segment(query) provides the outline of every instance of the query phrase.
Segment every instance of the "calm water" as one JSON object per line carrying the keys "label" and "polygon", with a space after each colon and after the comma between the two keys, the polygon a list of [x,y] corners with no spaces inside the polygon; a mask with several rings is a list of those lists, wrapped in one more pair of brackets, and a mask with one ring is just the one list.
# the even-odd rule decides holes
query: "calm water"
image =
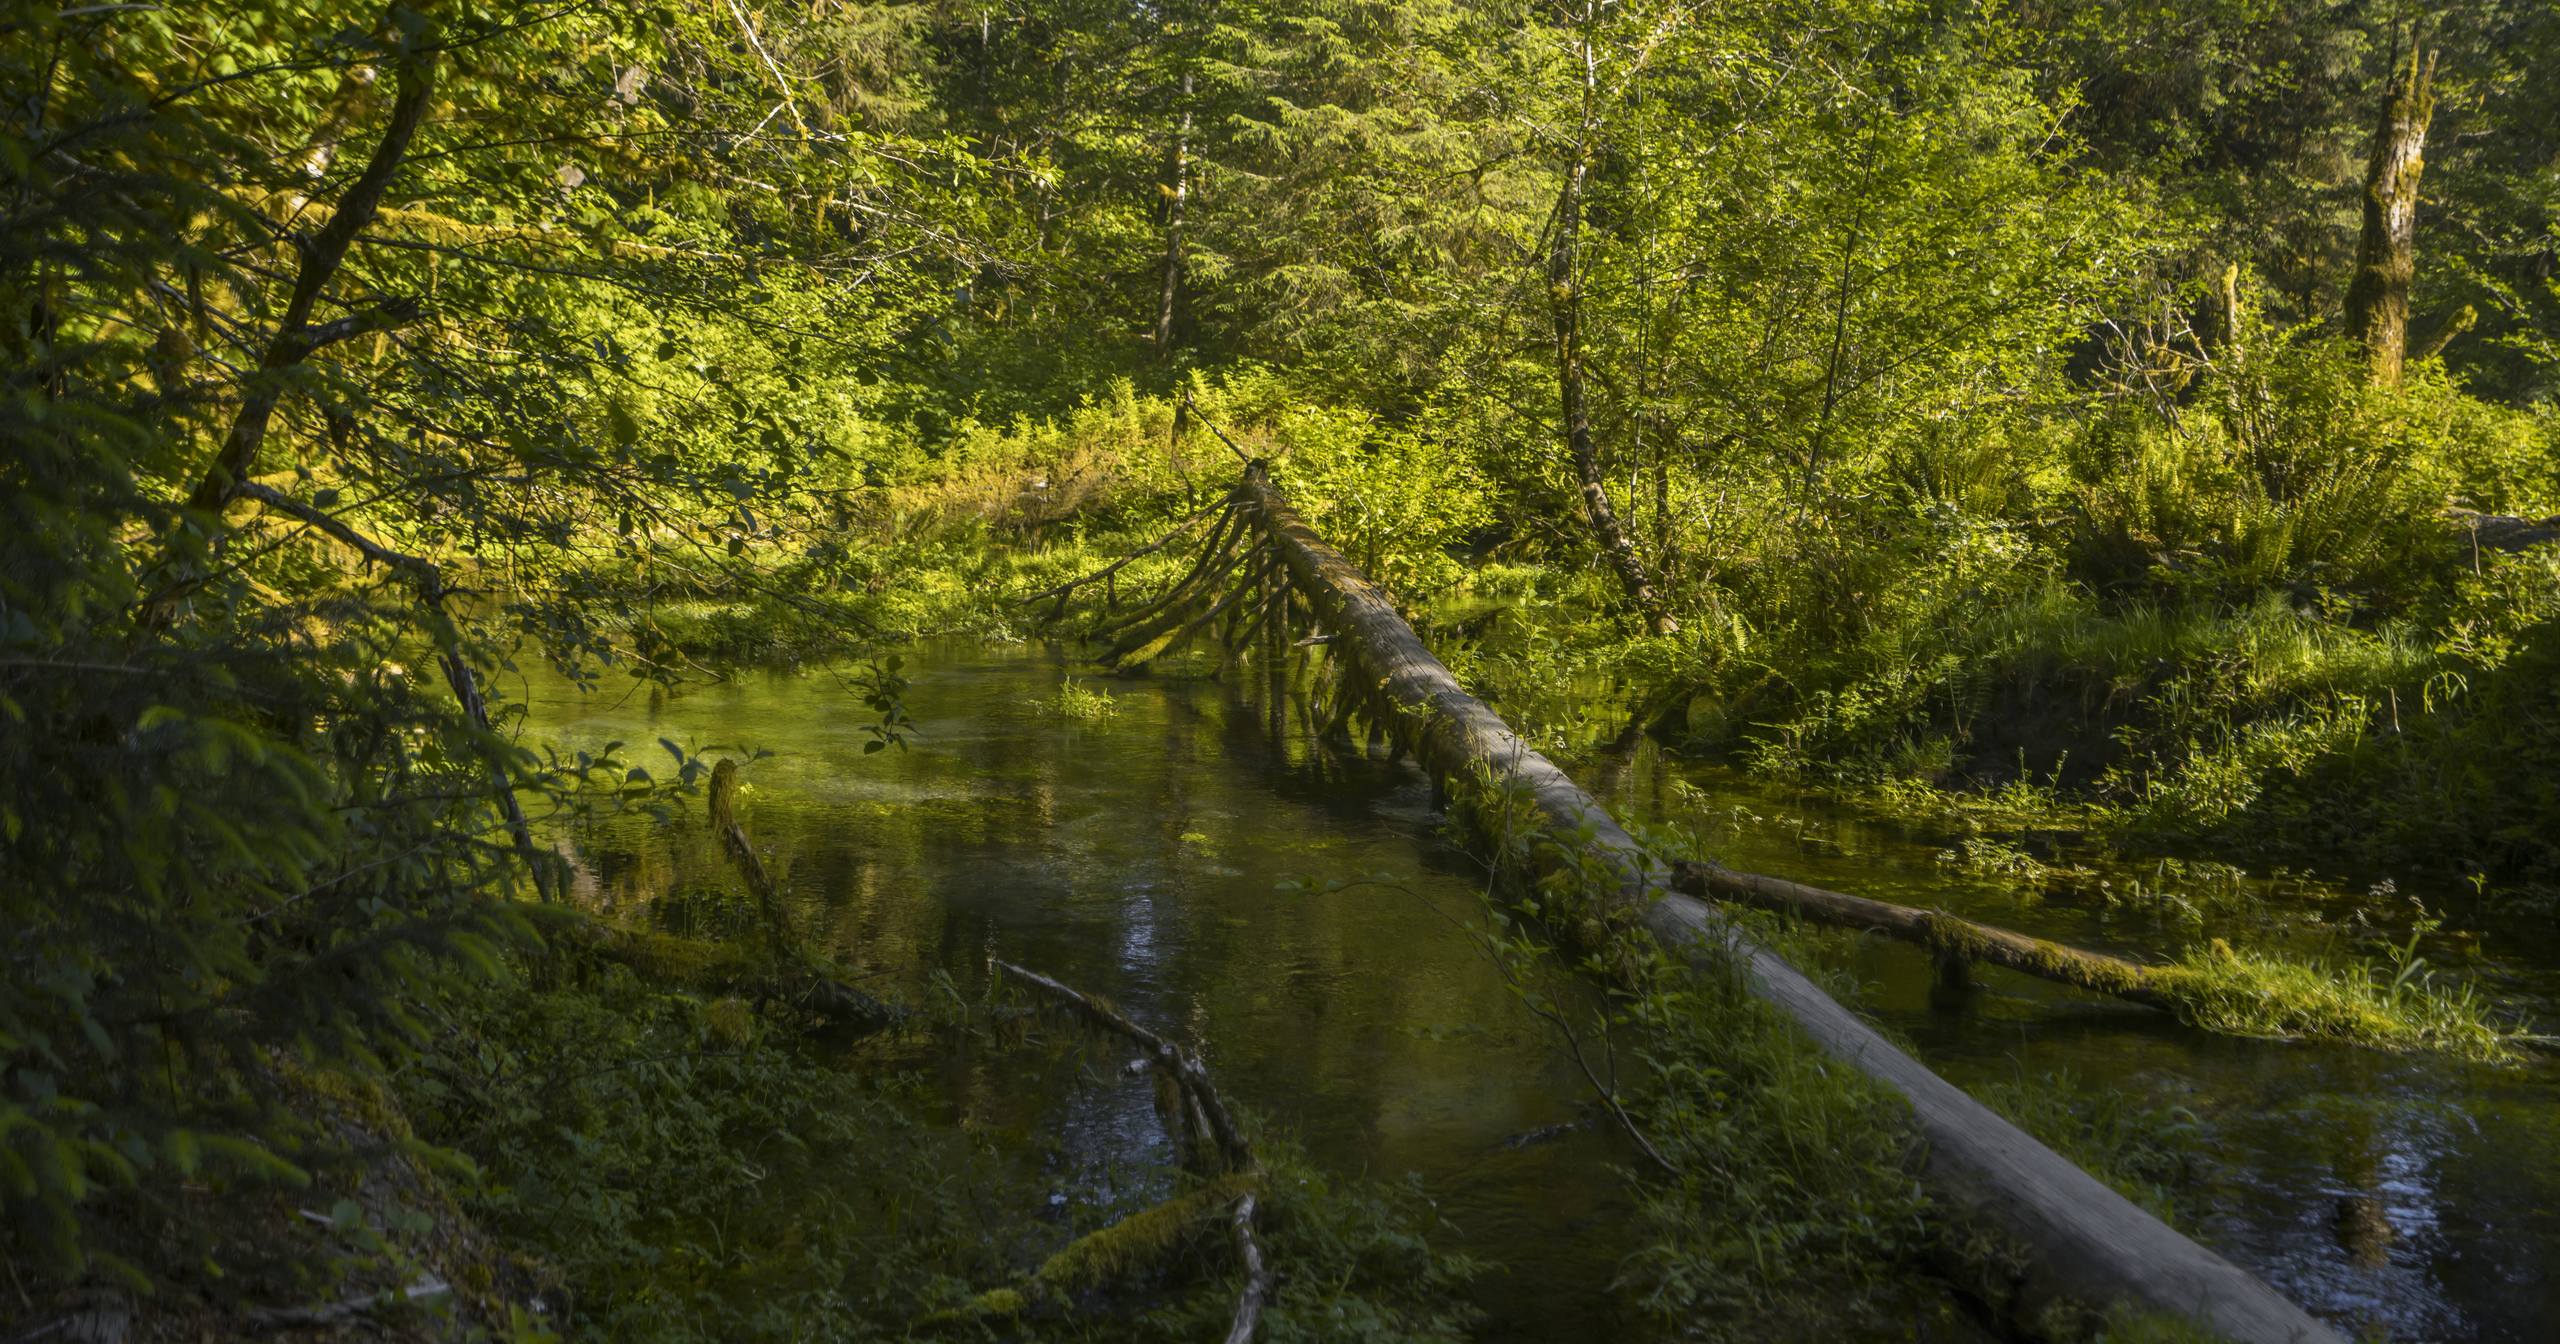
{"label": "calm water", "polygon": [[[1437,838],[1426,785],[1413,771],[1272,744],[1258,714],[1209,681],[1103,681],[1117,712],[1099,723],[1068,722],[1049,708],[1070,663],[1038,648],[945,644],[909,652],[910,705],[923,731],[908,750],[865,755],[861,700],[832,672],[750,674],[670,699],[530,684],[531,734],[577,750],[620,739],[634,763],[665,765],[657,740],[763,749],[741,815],[804,919],[844,959],[913,997],[938,970],[970,986],[997,955],[1113,997],[1146,1023],[1200,1043],[1225,1092],[1295,1136],[1327,1171],[1421,1181],[1450,1225],[1433,1240],[1505,1265],[1482,1289],[1498,1338],[1589,1340],[1629,1332],[1604,1290],[1626,1245],[1626,1210],[1613,1201],[1610,1141],[1587,1125],[1546,1142],[1507,1142],[1585,1118],[1583,1084],[1452,923],[1474,909],[1474,868]],[[1930,1009],[1927,966],[1912,949],[1870,944],[1852,955],[1880,1017],[1959,1083],[2068,1078],[2195,1111],[2212,1137],[2187,1201],[2210,1243],[2340,1323],[2412,1339],[2542,1340],[2560,1313],[2560,1068],[2497,1069],[2325,1047],[2219,1039],[2003,973],[1963,1012]],[[2310,883],[2202,881],[2072,848],[2067,837],[2018,838],[2091,877],[2037,894],[1948,865],[1943,836],[1879,824],[1645,747],[1628,756],[1590,755],[1575,771],[1629,816],[1694,827],[1727,862],[2119,950],[2162,952],[2198,935],[2155,900],[2131,907],[2100,894],[2141,884],[2213,903],[2208,926],[2345,954],[2408,915],[2405,895],[2352,896]],[[732,881],[701,828],[626,817],[573,838],[586,899],[625,916],[682,926],[694,895]],[[1087,1198],[1168,1155],[1146,1081],[1096,1073],[1014,1104],[1063,1143],[1054,1178]],[[2458,910],[2430,957],[2547,1024],[2560,1019],[2560,947]],[[1351,879],[1393,877],[1324,894],[1281,890],[1286,879]]]}
{"label": "calm water", "polygon": [[[2410,1340],[2546,1341],[2560,1337],[2560,1062],[2546,1055],[2513,1069],[2336,1046],[2234,1039],[2181,1028],[2160,1015],[1991,968],[1976,973],[1989,991],[1959,1012],[1931,1008],[1929,964],[1916,948],[1869,940],[1849,964],[1870,987],[1869,1008],[1937,1070],[1960,1085],[2049,1080],[2193,1111],[2206,1133],[2195,1184],[2176,1193],[2205,1241],[2342,1327]],[[2058,835],[2010,835],[2010,843],[2087,870],[2086,877],[2039,888],[1963,872],[1943,835],[1859,817],[1819,799],[1779,793],[1725,769],[1666,756],[1648,746],[1620,759],[1595,753],[1578,774],[1602,785],[1621,814],[1690,825],[1725,863],[1916,906],[1935,907],[2078,945],[2142,956],[2165,954],[2213,934],[2323,957],[2336,964],[2379,957],[2378,941],[2405,934],[2414,892],[2347,890],[2299,877],[2234,879],[2117,857]],[[2472,981],[2501,1008],[2547,1031],[2560,1022],[2560,942],[2545,922],[2504,917],[2471,892],[2422,893],[2448,926],[2419,949],[2442,978]],[[2125,900],[2135,886],[2176,898]]]}
{"label": "calm water", "polygon": [[[909,704],[922,729],[907,751],[863,752],[870,713],[834,674],[749,674],[673,698],[590,694],[547,679],[528,686],[532,734],[578,750],[624,741],[626,758],[663,774],[662,736],[686,747],[760,747],[774,754],[747,767],[742,819],[810,929],[842,959],[913,999],[936,969],[974,987],[997,956],[1110,997],[1155,1030],[1199,1043],[1222,1092],[1295,1137],[1323,1170],[1401,1181],[1415,1174],[1450,1226],[1429,1239],[1504,1265],[1480,1285],[1497,1338],[1560,1339],[1624,1333],[1606,1288],[1628,1246],[1609,1165],[1620,1157],[1589,1124],[1528,1143],[1524,1135],[1584,1121],[1585,1086],[1451,921],[1474,914],[1478,882],[1469,859],[1437,841],[1427,785],[1410,771],[1336,764],[1272,746],[1256,714],[1207,682],[1107,682],[1117,712],[1101,723],[1070,723],[1050,709],[1067,664],[1032,648],[951,644],[908,652]],[[1045,1097],[996,1077],[967,1080],[985,1103],[1058,1138],[1060,1192],[1101,1201],[1134,1171],[1172,1161],[1147,1081],[1097,1070]],[[585,898],[623,917],[682,925],[691,894],[734,881],[702,827],[630,816],[574,838]],[[1375,875],[1394,881],[1325,893],[1279,889]]]}

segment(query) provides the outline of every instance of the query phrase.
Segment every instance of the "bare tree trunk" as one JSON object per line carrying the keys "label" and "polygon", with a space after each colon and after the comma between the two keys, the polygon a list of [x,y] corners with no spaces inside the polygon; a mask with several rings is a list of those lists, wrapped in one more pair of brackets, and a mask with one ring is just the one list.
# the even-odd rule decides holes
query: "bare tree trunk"
{"label": "bare tree trunk", "polygon": [[2375,131],[2367,175],[2357,265],[2346,298],[2346,325],[2364,347],[2372,382],[2385,386],[2399,385],[2406,353],[2410,287],[2414,271],[2414,227],[2425,141],[2435,104],[2432,88],[2435,53],[2422,54],[2413,40],[2408,65],[2393,74]]}
{"label": "bare tree trunk", "polygon": [[1170,358],[1182,259],[1182,235],[1188,191],[1188,143],[1192,128],[1191,96],[1193,91],[1193,75],[1184,74],[1181,87],[1183,106],[1171,153],[1167,194],[1166,247],[1159,304],[1154,329],[1154,342],[1159,362]]}
{"label": "bare tree trunk", "polygon": [[1561,411],[1566,439],[1595,540],[1617,574],[1625,594],[1656,634],[1675,633],[1678,628],[1610,503],[1591,426],[1585,383],[1581,334],[1581,295],[1578,272],[1583,199],[1590,158],[1587,137],[1569,167],[1561,190],[1549,249],[1547,273]]}

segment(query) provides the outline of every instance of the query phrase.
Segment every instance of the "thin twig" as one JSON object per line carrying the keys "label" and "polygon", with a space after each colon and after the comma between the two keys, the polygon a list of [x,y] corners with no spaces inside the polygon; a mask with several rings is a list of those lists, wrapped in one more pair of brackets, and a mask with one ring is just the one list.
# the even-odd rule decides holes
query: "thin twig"
{"label": "thin twig", "polygon": [[1191,410],[1222,444],[1228,448],[1241,462],[1250,467],[1258,460],[1237,445],[1197,404],[1186,390],[1183,399],[1183,405]]}

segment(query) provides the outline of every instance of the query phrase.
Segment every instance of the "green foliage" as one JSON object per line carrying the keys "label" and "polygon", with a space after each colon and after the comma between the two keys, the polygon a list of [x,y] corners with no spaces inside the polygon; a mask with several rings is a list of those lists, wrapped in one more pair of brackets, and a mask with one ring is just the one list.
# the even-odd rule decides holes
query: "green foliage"
{"label": "green foliage", "polygon": [[1855,1071],[1836,1067],[1771,1008],[1748,995],[1737,965],[1698,982],[1663,978],[1624,1006],[1628,1022],[1639,1030],[1648,1084],[1634,1113],[1679,1174],[1647,1192],[1642,1206],[1652,1241],[1629,1267],[1649,1312],[1665,1322],[1724,1321],[1734,1338],[1863,1330],[1947,1310],[1910,1268],[1928,1244],[1927,1203],[1906,1163],[1908,1114]]}
{"label": "green foliage", "polygon": [[[738,1006],[637,1005],[618,1036],[585,999],[505,984],[530,935],[511,907],[553,877],[535,830],[648,791],[616,755],[561,757],[518,742],[507,689],[519,659],[671,685],[721,662],[811,658],[948,629],[1015,638],[1036,616],[1010,602],[1148,540],[1224,491],[1239,452],[1269,459],[1316,526],[1434,625],[1452,664],[1542,736],[1614,736],[1630,712],[1789,775],[1915,797],[1952,787],[1974,819],[2063,807],[2157,835],[2543,883],[2560,880],[2560,551],[2485,545],[2448,508],[2533,519],[2560,508],[2554,138],[2560,26],[2547,5],[2485,0],[2407,30],[2389,7],[2227,0],[2006,9],[1867,0],[1730,8],[1414,0],[818,6],[92,5],[6,0],[0,47],[0,968],[0,1251],[65,1292],[94,1276],[139,1291],[184,1256],[150,1236],[191,1189],[292,1188],[327,1164],[279,1076],[440,1077],[439,1023],[468,1020],[501,1054],[549,1058],[480,1014],[508,1002],[617,1058],[706,1032],[736,1057],[535,1100],[668,1124],[628,1170],[564,1140],[586,1120],[438,1116],[526,1169],[556,1159],[606,1183],[573,1217],[580,1275],[662,1244],[669,1300],[635,1300],[632,1331],[666,1331],[715,1298],[775,1331],[821,1297],[722,1298],[738,1254],[705,1190],[726,1153],[774,1154],[724,1087],[834,1134],[819,1112],[904,1123],[768,1043]],[[1824,1097],[1746,1022],[1724,1083],[1675,1073],[1703,1045],[1662,1015],[1658,1126],[1682,1152],[1751,1151],[1739,1123],[1832,1127],[1848,1185],[1744,1190],[1728,1223],[1661,1210],[1679,1251],[1646,1271],[1667,1316],[1762,1301],[1759,1234],[1857,1314],[1887,1310],[1851,1262],[1902,1235],[1855,1097]],[[2414,295],[2422,341],[2468,304],[2482,322],[2386,390],[2331,332],[2381,74],[2417,37],[2442,57]],[[2189,966],[2236,1026],[2309,1021],[2487,1049],[2405,952],[2390,976],[2294,984],[2235,955]],[[1617,512],[1682,631],[1630,638],[1597,554],[1588,487]],[[1578,311],[1597,485],[1562,450],[1553,309]],[[1347,1231],[1306,1212],[1307,1254],[1355,1280],[1393,1219]],[[1171,548],[1074,597],[1073,614],[1161,593],[1185,563]],[[876,751],[913,732],[895,663],[858,679]],[[1546,263],[1568,183],[1580,246],[1558,291]],[[1439,1306],[1364,1316],[1380,1335],[1455,1329]],[[1958,848],[1959,862],[2046,882],[2006,853]],[[1411,1247],[1377,1262],[1437,1284]],[[627,1173],[665,1218],[610,1190]],[[501,1192],[489,1215],[536,1236]]]}
{"label": "green foliage", "polygon": [[908,1082],[867,1070],[830,1067],[813,1060],[787,1033],[739,1032],[732,1010],[666,991],[616,967],[590,983],[483,998],[461,1006],[439,1046],[395,1075],[400,1098],[422,1136],[471,1155],[482,1178],[464,1191],[465,1208],[492,1230],[541,1256],[572,1291],[580,1334],[634,1340],[806,1338],[815,1323],[848,1335],[904,1319],[919,1302],[996,1268],[1004,1247],[987,1239],[964,1186],[996,1180],[994,1156],[965,1136],[922,1123]]}
{"label": "green foliage", "polygon": [[[1751,993],[1749,966],[1711,945],[1684,964],[1661,949],[1618,900],[1619,876],[1578,837],[1542,831],[1533,799],[1480,785],[1460,800],[1464,823],[1495,855],[1481,924],[1468,926],[1530,1012],[1559,1035],[1607,1112],[1645,1159],[1628,1171],[1647,1236],[1622,1273],[1643,1311],[1668,1330],[1733,1338],[1854,1334],[1949,1314],[1943,1292],[1914,1271],[1931,1240],[1927,1200],[1909,1163],[1909,1111],[1876,1082],[1828,1057],[1782,1011]],[[1810,967],[1806,940],[1752,917],[1745,936]],[[1679,837],[1665,837],[1664,853],[1680,853]]]}
{"label": "green foliage", "polygon": [[1395,592],[1420,596],[1445,590],[1465,573],[1454,556],[1493,520],[1481,479],[1461,445],[1436,440],[1426,427],[1386,427],[1357,412],[1300,408],[1278,417],[1270,431],[1283,454],[1279,476],[1283,488],[1310,502],[1309,523],[1366,574]]}
{"label": "green foliage", "polygon": [[[0,336],[10,353],[0,405],[0,712],[7,715],[0,920],[10,931],[0,1022],[0,1252],[67,1285],[100,1268],[138,1289],[189,1252],[148,1232],[191,1183],[300,1182],[314,1135],[273,1081],[280,1069],[379,1073],[426,1047],[428,1005],[504,978],[504,949],[525,933],[509,907],[543,877],[519,809],[556,812],[625,777],[618,760],[545,758],[513,741],[500,686],[520,643],[583,671],[614,662],[667,678],[659,647],[612,633],[667,568],[753,583],[747,540],[775,537],[822,502],[811,476],[863,442],[852,380],[813,381],[812,350],[861,351],[886,337],[908,286],[941,253],[905,253],[898,228],[853,245],[761,198],[773,191],[883,209],[900,190],[867,174],[935,156],[936,146],[846,126],[828,158],[755,140],[723,159],[660,150],[737,114],[748,60],[710,12],[575,8],[538,18],[390,3],[351,27],[343,7],[273,2],[226,13],[13,3],[0,21],[0,195]],[[825,266],[877,259],[874,289],[853,294],[822,279]],[[711,78],[674,99],[650,72],[686,65]]]}
{"label": "green foliage", "polygon": [[1062,679],[1055,697],[1041,703],[1043,708],[1059,717],[1073,721],[1091,723],[1111,718],[1117,710],[1109,692],[1079,683],[1073,676]]}
{"label": "green foliage", "polygon": [[2091,1086],[2067,1073],[1995,1083],[1972,1089],[1974,1096],[2166,1222],[2180,1223],[2181,1194],[2192,1190],[2211,1151],[2213,1135],[2209,1126],[2188,1107],[2157,1103],[2119,1085]]}

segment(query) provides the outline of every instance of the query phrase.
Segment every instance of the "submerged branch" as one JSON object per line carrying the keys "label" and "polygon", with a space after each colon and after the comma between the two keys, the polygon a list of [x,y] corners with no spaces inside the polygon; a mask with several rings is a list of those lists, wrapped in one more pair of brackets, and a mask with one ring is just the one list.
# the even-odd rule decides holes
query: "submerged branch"
{"label": "submerged branch", "polygon": [[[1182,1205],[1189,1199],[1224,1196],[1240,1189],[1230,1220],[1231,1234],[1245,1278],[1226,1340],[1228,1344],[1250,1344],[1258,1330],[1261,1313],[1273,1290],[1274,1277],[1256,1235],[1258,1166],[1249,1147],[1197,1056],[1132,1020],[1108,1002],[1010,962],[997,959],[992,965],[1060,1000],[1088,1022],[1138,1045],[1161,1075],[1172,1080],[1211,1135],[1226,1166],[1216,1185],[1135,1216],[1074,1244],[1081,1246]],[[1063,1252],[1041,1268],[1039,1282],[1064,1277],[1052,1271],[1069,1253]]]}
{"label": "submerged branch", "polygon": [[1202,1111],[1221,1156],[1231,1171],[1252,1170],[1254,1162],[1249,1148],[1198,1058],[1136,1022],[1102,999],[1084,993],[1051,978],[1001,959],[992,962],[997,968],[1040,989],[1070,1006],[1089,1022],[1134,1042],[1147,1052],[1151,1063],[1166,1073]]}

